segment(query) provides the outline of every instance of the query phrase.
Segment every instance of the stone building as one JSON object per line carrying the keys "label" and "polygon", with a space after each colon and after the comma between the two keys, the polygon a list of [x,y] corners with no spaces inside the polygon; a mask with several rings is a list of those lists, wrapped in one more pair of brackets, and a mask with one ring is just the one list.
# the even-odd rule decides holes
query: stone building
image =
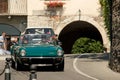
{"label": "stone building", "polygon": [[120,45],[120,34],[119,36],[120,28],[120,1],[118,0],[112,0],[111,5],[111,7],[112,11],[111,9],[112,17],[112,21],[111,19],[112,23],[111,21],[112,26],[111,33],[111,51],[109,63],[109,67],[113,70],[120,73],[120,47],[119,49]]}
{"label": "stone building", "polygon": [[105,28],[102,16],[101,15],[101,7],[99,3],[99,0],[57,0],[0,0],[0,32],[5,31],[9,34],[12,35],[18,35],[20,32],[24,32],[25,28],[30,27],[52,27],[55,32],[55,33],[59,35],[59,37],[58,37],[63,43],[64,44],[63,47],[65,51],[65,52],[69,53],[71,50],[72,46],[76,40],[80,37],[87,37],[101,41],[101,42],[105,48],[106,47],[108,53],[110,50],[110,42],[108,38],[107,31]]}

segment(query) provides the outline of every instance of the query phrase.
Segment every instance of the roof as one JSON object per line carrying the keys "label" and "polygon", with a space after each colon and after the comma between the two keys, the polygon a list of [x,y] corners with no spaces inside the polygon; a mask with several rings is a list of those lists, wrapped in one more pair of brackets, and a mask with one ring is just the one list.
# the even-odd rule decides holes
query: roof
{"label": "roof", "polygon": [[14,36],[19,36],[21,32],[20,31],[20,30],[13,26],[12,25],[4,24],[1,23],[0,26],[0,34],[1,36],[2,32],[6,32],[8,36],[9,35]]}

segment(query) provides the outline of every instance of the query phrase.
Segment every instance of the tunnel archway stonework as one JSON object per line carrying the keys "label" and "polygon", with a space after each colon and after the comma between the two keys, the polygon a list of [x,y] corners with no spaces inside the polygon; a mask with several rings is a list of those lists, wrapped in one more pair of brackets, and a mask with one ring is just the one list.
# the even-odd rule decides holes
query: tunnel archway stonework
{"label": "tunnel archway stonework", "polygon": [[[84,21],[84,22],[92,24],[98,31],[100,34],[103,42],[103,46],[107,48],[107,52],[110,52],[110,41],[109,41],[109,37],[108,38],[107,32],[104,25],[103,25],[104,24],[103,22],[99,22],[97,20],[96,21],[94,17],[90,17],[90,16],[81,16],[81,17],[77,16],[73,18],[72,17],[67,20],[61,22],[61,24],[55,29],[55,32],[56,34],[60,35],[61,32],[66,26],[75,21],[79,21],[79,18],[80,18],[80,21]],[[60,37],[60,36],[59,37]]]}

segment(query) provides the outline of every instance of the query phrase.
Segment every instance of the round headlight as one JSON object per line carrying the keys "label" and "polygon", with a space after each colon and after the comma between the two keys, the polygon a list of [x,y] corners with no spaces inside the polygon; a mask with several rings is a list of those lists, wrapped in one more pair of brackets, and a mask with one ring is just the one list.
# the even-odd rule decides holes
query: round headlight
{"label": "round headlight", "polygon": [[20,54],[22,55],[20,56],[25,56],[26,52],[25,50],[21,50]]}
{"label": "round headlight", "polygon": [[58,56],[62,56],[63,55],[63,51],[59,49],[57,52]]}

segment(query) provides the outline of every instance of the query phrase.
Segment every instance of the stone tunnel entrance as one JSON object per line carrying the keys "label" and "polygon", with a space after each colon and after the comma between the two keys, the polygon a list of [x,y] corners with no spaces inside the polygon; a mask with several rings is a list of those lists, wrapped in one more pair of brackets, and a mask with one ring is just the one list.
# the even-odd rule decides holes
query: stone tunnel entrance
{"label": "stone tunnel entrance", "polygon": [[89,23],[85,21],[75,21],[65,26],[60,33],[58,38],[60,38],[58,39],[62,42],[62,46],[66,54],[67,52],[67,54],[71,53],[72,47],[74,43],[77,39],[81,37],[85,37],[89,38],[97,40],[95,41],[100,41],[103,45],[103,42],[102,37],[100,33],[95,26],[90,23]]}

